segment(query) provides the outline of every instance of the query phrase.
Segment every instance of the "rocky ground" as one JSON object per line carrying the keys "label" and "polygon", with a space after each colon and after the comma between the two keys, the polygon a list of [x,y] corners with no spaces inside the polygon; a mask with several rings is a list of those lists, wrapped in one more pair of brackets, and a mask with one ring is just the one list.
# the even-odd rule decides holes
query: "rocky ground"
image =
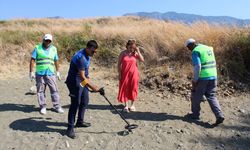
{"label": "rocky ground", "polygon": [[[52,105],[50,100],[49,91],[47,91],[48,110],[46,115],[40,115],[36,95],[26,95],[29,90],[34,84],[28,80],[27,76],[23,76],[28,72],[23,72],[23,75],[10,76],[10,78],[2,78],[0,81],[0,123],[0,149],[74,149],[105,149],[109,150],[114,149],[143,149],[147,150],[164,149],[181,149],[185,150],[196,149],[250,149],[250,95],[246,89],[242,93],[232,94],[236,86],[220,85],[225,88],[220,88],[218,98],[226,118],[223,124],[216,127],[212,125],[215,121],[214,117],[207,102],[202,103],[201,121],[192,121],[184,117],[190,110],[189,91],[190,87],[190,83],[186,81],[181,82],[173,78],[167,73],[161,72],[157,75],[151,75],[146,71],[142,78],[138,102],[136,104],[137,111],[129,113],[121,112],[129,122],[140,126],[131,133],[126,136],[124,130],[125,123],[113,109],[108,104],[103,97],[98,94],[91,94],[89,108],[86,114],[86,121],[91,122],[92,126],[89,128],[76,128],[77,139],[69,139],[65,134],[69,101],[68,92],[63,81],[58,82],[61,98],[62,105],[65,111],[65,114],[58,114],[51,109]],[[91,76],[94,83],[105,87],[106,95],[111,102],[121,111],[122,107],[116,100],[118,89],[118,81],[114,78],[114,74],[113,70],[109,70],[96,66],[90,69]],[[67,65],[62,67],[64,76],[66,73]],[[232,93],[228,95],[222,92],[231,91]]]}
{"label": "rocky ground", "polygon": [[[190,90],[192,87],[191,83],[192,77],[192,75],[176,75],[176,71],[172,71],[166,66],[163,66],[159,67],[153,68],[143,71],[143,76],[141,82],[140,82],[142,86],[141,89],[144,88],[147,90],[155,91],[156,95],[162,98],[169,98],[171,94],[178,96],[185,97],[188,101],[189,99],[191,94]],[[243,93],[247,93],[250,89],[248,85],[248,84],[231,80],[226,79],[223,77],[219,77],[218,84],[218,96],[225,97],[235,96],[240,95]]]}

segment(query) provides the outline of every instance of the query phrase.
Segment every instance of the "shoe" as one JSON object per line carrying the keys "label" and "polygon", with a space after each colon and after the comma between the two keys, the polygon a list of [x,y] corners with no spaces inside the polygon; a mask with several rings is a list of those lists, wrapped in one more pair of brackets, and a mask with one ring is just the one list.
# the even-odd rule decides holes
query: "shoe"
{"label": "shoe", "polygon": [[226,119],[223,117],[217,117],[215,124],[216,125],[223,123],[223,121]]}
{"label": "shoe", "polygon": [[64,113],[64,109],[63,111],[62,107],[57,108],[55,109],[57,113]]}
{"label": "shoe", "polygon": [[66,132],[66,135],[71,138],[74,139],[76,137],[75,134],[74,129],[73,128],[69,128],[69,126]]}
{"label": "shoe", "polygon": [[91,123],[83,122],[82,123],[78,122],[77,122],[75,126],[76,127],[90,127],[91,125]]}
{"label": "shoe", "polygon": [[134,106],[131,106],[130,109],[131,112],[135,112],[136,110]]}
{"label": "shoe", "polygon": [[201,98],[201,102],[206,102],[207,100],[206,96],[203,95],[202,100]]}
{"label": "shoe", "polygon": [[127,107],[128,106],[124,107],[123,111],[128,113],[129,112],[129,108]]}
{"label": "shoe", "polygon": [[40,114],[45,115],[46,113],[46,108],[45,107],[41,108],[40,113]]}
{"label": "shoe", "polygon": [[199,120],[201,119],[197,116],[196,117],[193,113],[189,113],[183,117],[187,118],[198,121]]}

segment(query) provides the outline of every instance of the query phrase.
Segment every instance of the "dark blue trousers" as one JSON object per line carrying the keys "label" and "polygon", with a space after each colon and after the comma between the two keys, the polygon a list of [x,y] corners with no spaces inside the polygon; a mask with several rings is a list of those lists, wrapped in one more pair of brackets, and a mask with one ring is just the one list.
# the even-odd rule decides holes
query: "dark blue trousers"
{"label": "dark blue trousers", "polygon": [[199,80],[196,87],[195,88],[193,92],[192,90],[191,101],[191,109],[194,116],[199,117],[201,108],[200,105],[203,95],[205,95],[210,106],[213,112],[216,117],[222,117],[223,115],[220,105],[216,97],[216,92],[217,80]]}
{"label": "dark blue trousers", "polygon": [[88,105],[89,101],[89,92],[87,88],[86,87],[82,88],[75,85],[76,84],[71,84],[67,83],[67,87],[68,87],[70,93],[69,95],[71,99],[71,103],[68,114],[68,127],[70,128],[74,128],[76,114],[78,109],[78,117],[77,122],[82,123],[83,123],[84,119],[84,117],[85,111]]}

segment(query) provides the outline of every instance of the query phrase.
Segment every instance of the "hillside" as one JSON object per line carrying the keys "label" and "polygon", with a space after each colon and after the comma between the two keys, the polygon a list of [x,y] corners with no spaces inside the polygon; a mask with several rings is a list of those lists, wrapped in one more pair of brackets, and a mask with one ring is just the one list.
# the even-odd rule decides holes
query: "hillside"
{"label": "hillside", "polygon": [[[21,20],[0,21],[0,123],[0,137],[0,149],[71,149],[75,150],[84,149],[101,149],[105,150],[120,149],[136,150],[143,149],[169,150],[178,149],[184,150],[197,149],[217,149],[221,150],[240,149],[249,149],[250,145],[249,90],[250,80],[250,28],[243,28],[214,25],[203,22],[198,22],[189,25],[177,22],[157,20],[135,17],[120,17],[114,18],[78,19],[73,20],[67,19],[43,19]],[[70,103],[69,92],[64,82],[66,77],[69,65],[68,61],[75,52],[84,46],[89,39],[96,39],[100,45],[89,69],[91,81],[97,85],[104,88],[107,97],[132,125],[136,123],[139,127],[127,135],[124,128],[126,124],[109,105],[102,96],[97,93],[90,93],[90,102],[85,117],[86,122],[90,122],[92,126],[88,128],[76,128],[77,139],[72,139],[66,136],[68,107]],[[215,118],[206,100],[202,105],[201,120],[195,121],[184,117],[190,110],[190,100],[192,75],[191,54],[184,46],[184,42],[191,37],[200,42],[214,47],[217,62],[219,77],[218,99],[226,118],[222,125],[214,126]],[[36,44],[40,43],[44,33],[52,33],[54,37],[54,44],[58,49],[61,67],[62,81],[57,81],[62,106],[65,111],[65,114],[57,114],[53,110],[48,87],[46,92],[47,104],[47,115],[39,115],[39,107],[37,103],[37,95],[30,91],[35,84],[28,79],[30,54]],[[125,47],[128,38],[135,38],[139,45],[143,47],[142,52],[145,58],[145,63],[139,63],[140,75],[139,95],[136,104],[137,111],[128,113],[122,111],[123,105],[117,102],[118,87],[117,70],[117,59],[119,54]]]}
{"label": "hillside", "polygon": [[[140,64],[142,75],[142,84],[150,88],[165,88],[164,82],[170,82],[176,86],[170,86],[170,91],[177,91],[180,87],[184,92],[185,97],[190,85],[190,80],[192,76],[191,54],[184,46],[185,40],[191,37],[200,42],[214,47],[216,55],[217,62],[220,81],[225,83],[222,91],[228,86],[232,88],[229,92],[226,89],[226,93],[233,93],[238,90],[245,91],[245,87],[249,84],[250,60],[250,55],[249,51],[250,43],[250,28],[240,28],[215,25],[211,25],[204,22],[198,22],[190,25],[174,22],[167,22],[158,20],[154,20],[136,17],[120,17],[116,18],[77,19],[74,20],[64,19],[46,19],[20,20],[0,21],[0,60],[1,64],[0,75],[4,76],[9,73],[23,69],[28,70],[28,66],[31,51],[33,50],[35,44],[39,43],[44,33],[52,33],[54,36],[54,44],[58,49],[61,62],[69,60],[76,51],[85,46],[86,42],[90,39],[96,39],[100,46],[97,55],[93,58],[96,62],[105,67],[116,67],[117,59],[120,52],[124,50],[126,41],[130,38],[135,38],[140,46],[144,47],[142,52],[146,60],[144,64]],[[18,67],[25,64],[27,67]],[[175,80],[179,80],[179,83],[175,83]],[[167,76],[170,78],[161,78]]]}
{"label": "hillside", "polygon": [[175,21],[184,23],[189,24],[201,21],[209,22],[207,23],[212,24],[225,25],[236,26],[241,26],[239,27],[249,26],[250,24],[250,19],[240,19],[228,16],[206,16],[191,14],[182,13],[170,12],[163,13],[157,12],[139,12],[135,13],[128,13],[123,16],[136,16],[154,19],[169,21]]}

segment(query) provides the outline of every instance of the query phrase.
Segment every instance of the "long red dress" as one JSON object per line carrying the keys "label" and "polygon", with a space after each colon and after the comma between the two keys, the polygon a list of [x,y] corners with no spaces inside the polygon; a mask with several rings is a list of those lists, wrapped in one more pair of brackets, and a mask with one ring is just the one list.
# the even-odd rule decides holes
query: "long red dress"
{"label": "long red dress", "polygon": [[119,84],[119,88],[118,101],[123,103],[128,101],[129,100],[135,101],[137,99],[138,93],[139,77],[139,73],[136,60],[138,57],[138,55],[134,54],[133,55],[129,55],[125,53],[122,57],[121,60],[121,78]]}

